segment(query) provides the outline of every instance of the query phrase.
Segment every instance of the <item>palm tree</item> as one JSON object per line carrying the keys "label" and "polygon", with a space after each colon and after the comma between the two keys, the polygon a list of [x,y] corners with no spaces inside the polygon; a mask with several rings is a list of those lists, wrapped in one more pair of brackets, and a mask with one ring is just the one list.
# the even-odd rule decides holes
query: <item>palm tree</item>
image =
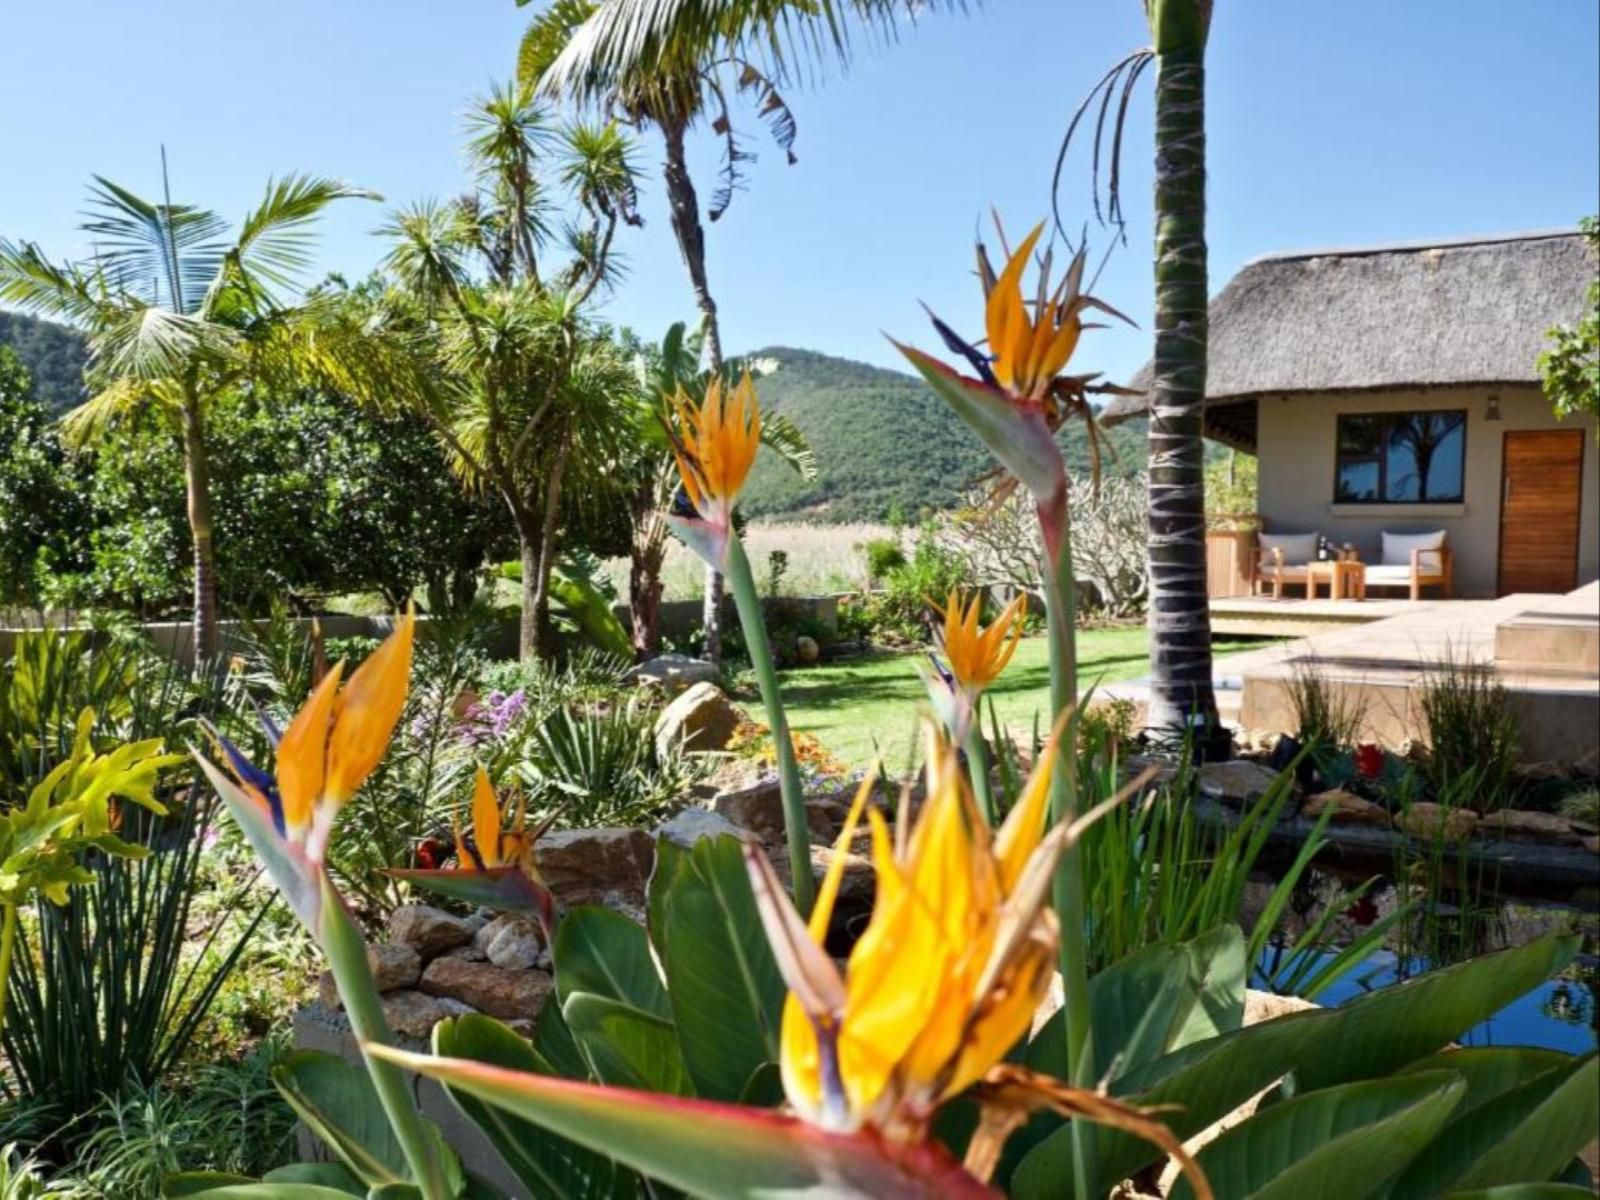
{"label": "palm tree", "polygon": [[205,417],[212,401],[225,392],[272,380],[297,380],[312,361],[305,335],[316,319],[316,304],[294,306],[284,300],[310,261],[311,224],[337,198],[376,196],[333,180],[298,174],[269,182],[263,199],[230,238],[226,221],[211,211],[172,203],[163,152],[163,197],[151,202],[100,176],[90,190],[90,217],[81,227],[97,248],[82,264],[55,264],[36,244],[0,242],[0,300],[65,320],[88,333],[91,355],[88,377],[94,394],[66,418],[67,434],[79,443],[90,442],[108,423],[153,409],[168,420],[184,451],[188,518],[194,557],[193,614],[195,656],[200,663],[217,651],[216,577]]}
{"label": "palm tree", "polygon": [[[635,382],[631,366],[582,315],[587,301],[618,278],[612,243],[619,223],[636,223],[631,145],[614,124],[556,129],[525,87],[494,88],[469,114],[468,157],[478,181],[473,191],[445,205],[424,202],[397,212],[381,232],[393,245],[385,261],[394,285],[376,300],[352,293],[344,333],[385,346],[382,364],[344,376],[340,386],[361,401],[380,406],[404,401],[425,417],[448,448],[464,481],[498,495],[510,513],[518,537],[522,569],[521,654],[547,658],[550,585],[569,489],[585,499],[623,483],[613,468],[620,461]],[[552,264],[545,256],[556,215],[549,195],[554,181],[567,187],[582,214],[565,227],[568,256]],[[573,475],[583,475],[589,486],[568,489]]]}
{"label": "palm tree", "polygon": [[[791,165],[795,160],[792,147],[796,131],[793,115],[769,75],[720,37],[692,44],[681,28],[665,40],[680,52],[622,64],[610,60],[606,30],[630,11],[626,5],[588,0],[559,0],[531,22],[519,49],[518,76],[525,84],[597,109],[638,129],[653,125],[661,133],[664,149],[662,172],[672,226],[702,318],[701,335],[706,365],[712,373],[721,373],[725,365],[716,303],[709,287],[699,196],[686,161],[686,137],[697,121],[710,114],[712,130],[723,140],[723,167],[706,215],[714,222],[725,212],[742,180],[741,164],[754,157],[744,148],[731,118],[730,91],[751,98]],[[719,661],[723,586],[720,575],[708,567],[703,610],[704,653],[711,661]]]}

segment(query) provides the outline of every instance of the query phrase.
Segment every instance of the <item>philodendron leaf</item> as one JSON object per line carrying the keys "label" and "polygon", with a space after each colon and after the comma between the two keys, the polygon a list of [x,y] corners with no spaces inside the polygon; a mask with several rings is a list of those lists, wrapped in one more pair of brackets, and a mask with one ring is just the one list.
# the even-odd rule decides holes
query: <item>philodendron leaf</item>
{"label": "philodendron leaf", "polygon": [[[1201,1150],[1196,1158],[1218,1196],[1241,1200],[1293,1200],[1314,1195],[1318,1200],[1363,1200],[1408,1163],[1438,1131],[1465,1092],[1467,1084],[1453,1072],[1435,1071],[1339,1086],[1310,1093],[1261,1111],[1227,1131]],[[1172,1200],[1192,1200],[1193,1193],[1185,1177],[1172,1189]]]}
{"label": "philodendron leaf", "polygon": [[678,1043],[697,1096],[731,1102],[740,1100],[750,1077],[762,1064],[778,1058],[777,1034],[786,990],[769,947],[753,897],[739,841],[727,835],[699,840],[691,850],[659,851],[651,889],[652,939],[663,959]]}
{"label": "philodendron leaf", "polygon": [[614,1000],[670,1021],[671,1006],[658,973],[644,927],[618,913],[597,907],[578,907],[566,914],[557,930],[553,952],[557,994],[563,1006],[572,994],[582,992]]}
{"label": "philodendron leaf", "polygon": [[335,1055],[302,1049],[289,1054],[271,1071],[274,1084],[307,1127],[368,1187],[380,1184],[409,1182],[410,1174],[403,1149],[394,1135],[368,1074]]}
{"label": "philodendron leaf", "polygon": [[[471,1094],[445,1084],[452,1101],[485,1133],[505,1162],[536,1200],[629,1200],[639,1191],[635,1174],[610,1159],[492,1105]],[[433,1051],[442,1056],[475,1061],[512,1070],[542,1074],[549,1073],[534,1046],[498,1022],[479,1013],[442,1021],[433,1029]]]}
{"label": "philodendron leaf", "polygon": [[1468,1190],[1551,1180],[1595,1135],[1600,1123],[1600,1059],[1593,1053],[1538,1076],[1479,1105],[1458,1121],[1453,1121],[1397,1181],[1391,1194],[1396,1198],[1418,1195],[1437,1195],[1451,1189]]}
{"label": "philodendron leaf", "polygon": [[[1548,936],[1522,946],[1444,968],[1364,996],[1336,1009],[1310,1010],[1283,1016],[1216,1038],[1191,1044],[1112,1082],[1112,1095],[1143,1105],[1174,1105],[1165,1121],[1179,1139],[1192,1136],[1292,1071],[1301,1094],[1346,1082],[1389,1075],[1418,1058],[1437,1051],[1569,963],[1579,944],[1575,936]],[[1070,1138],[1060,1129],[1030,1150],[1010,1181],[1014,1197],[1060,1197],[1061,1183],[1072,1176]],[[1124,1179],[1156,1159],[1149,1144],[1115,1131],[1101,1130],[1096,1137],[1100,1179]]]}
{"label": "philodendron leaf", "polygon": [[994,1200],[998,1195],[962,1170],[936,1144],[894,1149],[874,1137],[826,1133],[789,1116],[710,1101],[673,1097],[557,1079],[454,1059],[437,1058],[375,1045],[369,1052],[425,1075],[614,1158],[661,1182],[709,1200],[768,1200],[785,1196],[864,1200],[895,1197],[907,1200]]}

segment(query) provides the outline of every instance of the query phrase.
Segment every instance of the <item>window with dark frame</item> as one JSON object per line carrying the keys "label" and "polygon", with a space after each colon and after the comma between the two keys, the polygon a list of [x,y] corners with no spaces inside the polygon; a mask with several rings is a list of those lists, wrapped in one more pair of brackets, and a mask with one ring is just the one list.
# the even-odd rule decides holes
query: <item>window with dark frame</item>
{"label": "window with dark frame", "polygon": [[1403,504],[1460,503],[1464,497],[1466,410],[1431,410],[1411,412],[1347,414],[1337,417],[1335,502],[1342,504]]}

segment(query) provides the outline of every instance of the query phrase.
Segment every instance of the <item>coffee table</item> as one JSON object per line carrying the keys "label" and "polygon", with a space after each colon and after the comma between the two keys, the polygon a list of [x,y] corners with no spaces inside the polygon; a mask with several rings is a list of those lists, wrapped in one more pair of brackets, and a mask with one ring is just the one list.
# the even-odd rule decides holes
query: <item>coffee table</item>
{"label": "coffee table", "polygon": [[1319,586],[1327,585],[1330,600],[1365,600],[1365,565],[1358,561],[1344,561],[1332,560],[1315,562],[1308,564],[1306,577],[1307,599],[1316,599]]}

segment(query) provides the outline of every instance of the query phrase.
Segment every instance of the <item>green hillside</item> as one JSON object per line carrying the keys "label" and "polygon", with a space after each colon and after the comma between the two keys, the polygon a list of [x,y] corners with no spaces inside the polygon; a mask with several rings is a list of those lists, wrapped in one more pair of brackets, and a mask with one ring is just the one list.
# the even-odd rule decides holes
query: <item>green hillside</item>
{"label": "green hillside", "polygon": [[22,314],[0,310],[0,345],[10,346],[29,373],[38,398],[50,412],[59,413],[76,406],[83,398],[82,372],[87,359],[87,349],[82,335],[68,327]]}
{"label": "green hillside", "polygon": [[[806,350],[773,347],[746,357],[765,361],[770,370],[757,382],[763,408],[784,413],[806,434],[817,457],[819,478],[808,484],[764,449],[740,503],[747,515],[769,519],[798,518],[830,522],[883,521],[896,506],[911,521],[924,509],[947,509],[958,501],[964,485],[992,467],[992,459],[959,418],[916,377]],[[1134,469],[1144,458],[1143,423],[1130,423],[1108,433],[1118,449],[1118,464],[1107,469]],[[1074,423],[1063,437],[1070,469],[1087,473],[1089,460],[1083,429]]]}

